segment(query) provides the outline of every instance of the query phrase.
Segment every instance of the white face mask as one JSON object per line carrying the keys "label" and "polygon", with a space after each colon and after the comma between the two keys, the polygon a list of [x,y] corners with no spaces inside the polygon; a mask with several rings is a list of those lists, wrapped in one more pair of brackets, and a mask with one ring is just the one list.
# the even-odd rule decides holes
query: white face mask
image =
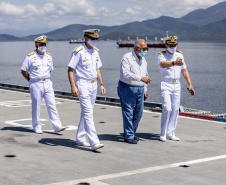
{"label": "white face mask", "polygon": [[167,47],[167,49],[171,54],[172,52],[172,54],[176,52],[177,48],[177,46],[175,47],[170,47],[172,48]]}
{"label": "white face mask", "polygon": [[89,39],[88,42],[90,46],[95,47],[97,45],[98,41],[99,40],[93,40]]}
{"label": "white face mask", "polygon": [[45,46],[38,46],[38,50],[44,54],[46,51],[47,47]]}

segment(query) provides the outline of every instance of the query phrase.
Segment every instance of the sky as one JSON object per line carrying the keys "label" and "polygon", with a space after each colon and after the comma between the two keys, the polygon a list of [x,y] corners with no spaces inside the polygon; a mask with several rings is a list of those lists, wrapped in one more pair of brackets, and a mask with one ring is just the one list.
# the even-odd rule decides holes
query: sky
{"label": "sky", "polygon": [[111,26],[116,25],[120,25],[135,21],[140,21],[157,18],[161,16],[168,16],[176,18],[179,18],[196,9],[204,9],[226,0],[0,0],[0,34],[8,34],[16,36],[26,36],[28,35],[45,33],[69,25],[74,24],[97,25]]}

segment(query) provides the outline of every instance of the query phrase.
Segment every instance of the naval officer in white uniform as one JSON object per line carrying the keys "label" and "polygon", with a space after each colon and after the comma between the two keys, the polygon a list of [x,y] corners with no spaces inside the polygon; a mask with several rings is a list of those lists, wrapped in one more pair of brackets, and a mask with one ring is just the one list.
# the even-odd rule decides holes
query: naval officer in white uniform
{"label": "naval officer in white uniform", "polygon": [[161,128],[160,141],[166,141],[167,139],[177,141],[181,140],[175,136],[175,131],[177,123],[179,111],[181,89],[180,80],[181,72],[189,86],[189,91],[191,92],[191,96],[195,94],[194,88],[193,88],[187,68],[184,60],[183,53],[177,50],[177,38],[171,36],[166,41],[166,50],[159,53],[158,58],[159,69],[161,81],[160,82],[160,88],[162,99],[162,109],[163,107],[161,118]]}
{"label": "naval officer in white uniform", "polygon": [[[102,65],[99,55],[99,50],[95,47],[98,41],[99,35],[98,36],[99,29],[91,29],[89,30],[84,30],[85,43],[78,47],[73,50],[72,54],[71,59],[68,65],[68,75],[71,87],[72,95],[80,97],[79,98],[81,109],[81,115],[76,137],[76,141],[77,145],[88,147],[91,146],[92,150],[96,150],[100,148],[104,147],[104,145],[100,143],[96,132],[94,123],[93,118],[93,111],[96,98],[97,90],[97,81],[99,82],[101,90],[101,95],[105,94],[106,91],[104,86],[100,69],[99,69]],[[88,137],[90,143],[86,142],[86,134]]]}
{"label": "naval officer in white uniform", "polygon": [[27,54],[21,68],[21,72],[24,77],[29,83],[29,88],[31,96],[32,102],[32,125],[35,133],[42,134],[40,119],[40,111],[41,103],[43,98],[45,99],[46,105],[48,111],[49,117],[51,121],[53,126],[54,132],[59,132],[65,130],[66,127],[62,127],[62,125],[56,108],[54,91],[52,86],[52,82],[50,80],[50,74],[53,69],[53,64],[52,57],[50,53],[46,52],[46,43],[48,43],[46,39],[47,37],[43,35],[39,37],[34,40],[36,48],[33,52]]}

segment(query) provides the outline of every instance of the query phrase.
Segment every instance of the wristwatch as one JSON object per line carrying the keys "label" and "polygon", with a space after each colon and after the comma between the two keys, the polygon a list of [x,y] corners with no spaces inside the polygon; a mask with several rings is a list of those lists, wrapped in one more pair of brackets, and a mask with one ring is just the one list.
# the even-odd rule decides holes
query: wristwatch
{"label": "wristwatch", "polygon": [[174,66],[175,65],[173,60],[172,65]]}

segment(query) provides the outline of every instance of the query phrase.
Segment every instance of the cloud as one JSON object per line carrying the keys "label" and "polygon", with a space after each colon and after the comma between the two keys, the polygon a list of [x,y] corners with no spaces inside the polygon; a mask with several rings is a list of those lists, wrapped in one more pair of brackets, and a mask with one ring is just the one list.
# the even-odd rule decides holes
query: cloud
{"label": "cloud", "polygon": [[137,14],[137,12],[131,8],[127,8],[125,12],[128,14],[135,15]]}
{"label": "cloud", "polygon": [[50,1],[42,5],[36,6],[38,5],[29,4],[22,6],[15,5],[4,1],[0,3],[0,14],[6,16],[19,16],[24,17],[37,16],[48,16],[46,15],[60,16],[69,14],[72,15],[77,15],[92,16],[96,15],[96,10],[92,3],[86,0],[72,0],[68,1],[62,0],[48,0]]}
{"label": "cloud", "polygon": [[[24,3],[18,4],[4,1],[0,2],[0,15],[1,19],[0,20],[1,30],[14,29],[19,30],[34,29],[34,31],[38,27],[43,27],[44,29],[49,31],[55,29],[60,27],[58,26],[67,26],[65,25],[76,23],[77,20],[86,22],[87,18],[96,16],[98,12],[93,4],[91,0],[72,0],[68,1],[62,0],[49,0],[33,3],[33,5],[31,1],[21,1]],[[27,2],[31,2],[28,4],[24,4]]]}
{"label": "cloud", "polygon": [[4,1],[0,3],[0,13],[2,16],[6,16],[15,18],[16,16],[18,19],[18,15],[21,19],[25,19],[30,16],[35,15],[36,15],[38,11],[37,12],[37,8],[33,5],[31,4],[27,4],[27,5],[23,7],[21,6],[17,6],[7,2]]}
{"label": "cloud", "polygon": [[141,6],[136,5],[132,8],[126,8],[126,9],[125,13],[131,15],[139,15],[143,9]]}
{"label": "cloud", "polygon": [[[50,3],[48,3],[53,5],[57,11],[58,15],[76,15],[91,16],[95,16],[96,14],[96,9],[93,4],[92,1],[84,0],[72,0],[68,1],[62,0],[50,0]],[[55,12],[50,12],[53,13]]]}
{"label": "cloud", "polygon": [[173,17],[181,17],[194,10],[201,8],[206,8],[223,1],[221,0],[180,0],[182,1],[174,0],[123,0],[125,1],[117,0],[77,0],[41,0],[35,1],[29,0],[22,0],[18,1],[10,0],[0,1],[0,31],[6,29],[24,30],[25,32],[28,30],[40,30],[43,26],[43,32],[50,31],[71,24],[94,24],[111,26],[123,24],[134,21],[140,21],[157,18],[163,15]]}
{"label": "cloud", "polygon": [[[175,0],[166,0],[164,4],[162,0],[155,0],[156,7],[162,16],[163,15],[174,17],[181,17],[194,10],[199,9],[205,9],[218,3],[224,1],[222,0],[179,0],[181,1]],[[153,0],[149,0],[150,3]]]}

